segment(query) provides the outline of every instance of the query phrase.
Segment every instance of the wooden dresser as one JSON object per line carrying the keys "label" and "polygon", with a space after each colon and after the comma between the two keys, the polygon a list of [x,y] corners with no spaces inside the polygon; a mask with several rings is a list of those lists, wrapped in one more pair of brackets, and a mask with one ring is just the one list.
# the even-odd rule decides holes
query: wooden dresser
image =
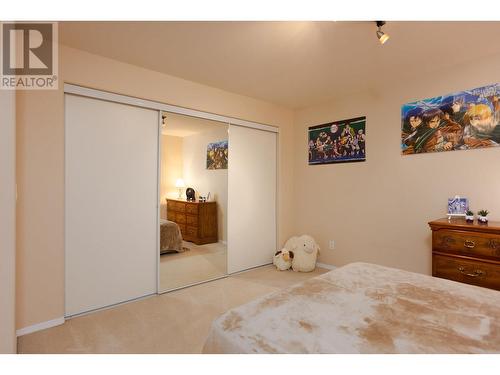
{"label": "wooden dresser", "polygon": [[182,236],[185,241],[193,242],[198,245],[217,242],[218,240],[217,207],[217,202],[189,202],[182,200],[167,199],[167,219],[178,224],[181,230]]}
{"label": "wooden dresser", "polygon": [[468,223],[463,218],[454,218],[450,220],[445,218],[429,222],[432,232],[432,272],[433,276],[439,277],[474,285],[500,290],[500,222],[489,222],[488,224]]}

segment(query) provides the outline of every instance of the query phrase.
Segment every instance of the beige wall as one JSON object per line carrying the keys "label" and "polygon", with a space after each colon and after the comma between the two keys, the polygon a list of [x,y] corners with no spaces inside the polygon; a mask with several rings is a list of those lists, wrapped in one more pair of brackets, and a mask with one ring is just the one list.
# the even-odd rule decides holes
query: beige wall
{"label": "beige wall", "polygon": [[184,137],[183,142],[183,161],[184,165],[183,172],[183,177],[186,185],[194,188],[196,192],[196,196],[211,194],[210,200],[214,200],[217,202],[218,222],[218,236],[220,241],[227,241],[227,209],[228,187],[228,169],[210,170],[206,170],[207,147],[208,143],[215,142],[228,139],[228,125],[221,123],[220,129]]}
{"label": "beige wall", "polygon": [[293,146],[293,111],[268,103],[159,73],[66,47],[60,45],[59,78],[60,89],[56,91],[29,91],[19,92],[17,98],[17,169],[18,177],[17,242],[17,327],[20,328],[64,316],[64,115],[63,82],[71,83],[219,114],[274,125],[280,127],[280,159],[279,238],[282,243],[292,232],[291,206],[292,198],[292,161],[287,155],[291,155]]}
{"label": "beige wall", "polygon": [[15,164],[15,91],[0,90],[0,353],[16,353],[15,312],[15,223],[15,181],[16,177]]}
{"label": "beige wall", "polygon": [[175,136],[163,135],[161,137],[161,162],[160,166],[161,170],[160,199],[160,212],[161,218],[165,219],[167,218],[166,205],[166,197],[176,199],[178,196],[178,188],[175,187],[176,180],[182,177],[183,173],[183,138]]}
{"label": "beige wall", "polygon": [[[310,233],[318,240],[322,250],[320,261],[341,266],[352,261],[367,261],[424,273],[431,273],[431,234],[427,224],[430,220],[445,216],[448,198],[457,194],[469,198],[472,210],[486,208],[491,211],[491,219],[500,219],[500,148],[413,155],[403,157],[400,153],[400,111],[403,103],[500,82],[500,56],[464,65],[428,76],[420,76],[416,71],[414,78],[373,91],[367,90],[363,93],[298,111],[295,120],[295,165],[295,230],[300,233]],[[364,115],[367,117],[366,162],[315,166],[307,166],[307,126]],[[335,240],[335,250],[328,250],[329,239]]]}
{"label": "beige wall", "polygon": [[64,208],[64,116],[63,112],[64,100],[62,91],[19,91],[16,96],[17,132],[17,172],[18,194],[16,226],[17,233],[16,294],[16,324],[18,329],[64,316],[64,222],[63,218]]}

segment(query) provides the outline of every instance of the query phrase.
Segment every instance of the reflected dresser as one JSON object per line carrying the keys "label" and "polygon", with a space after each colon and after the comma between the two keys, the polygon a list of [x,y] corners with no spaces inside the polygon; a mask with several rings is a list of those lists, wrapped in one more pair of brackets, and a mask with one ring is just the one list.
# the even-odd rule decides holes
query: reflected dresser
{"label": "reflected dresser", "polygon": [[489,222],[488,224],[468,223],[463,218],[444,218],[429,222],[432,233],[432,275],[438,277],[489,288],[500,290],[500,222]]}
{"label": "reflected dresser", "polygon": [[205,202],[190,202],[182,200],[167,199],[167,219],[176,223],[179,225],[184,241],[192,242],[199,245],[218,242],[217,204],[215,201]]}

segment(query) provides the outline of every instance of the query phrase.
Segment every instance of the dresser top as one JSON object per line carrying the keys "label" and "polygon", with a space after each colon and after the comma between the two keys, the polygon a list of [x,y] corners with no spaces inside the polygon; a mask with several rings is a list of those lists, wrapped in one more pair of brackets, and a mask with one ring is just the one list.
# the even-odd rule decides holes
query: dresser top
{"label": "dresser top", "polygon": [[490,221],[485,224],[479,224],[476,218],[473,223],[467,223],[465,218],[456,218],[443,218],[432,221],[428,223],[432,230],[447,229],[463,230],[479,232],[496,233],[500,233],[500,222],[496,221]]}
{"label": "dresser top", "polygon": [[217,202],[215,201],[208,201],[204,202],[194,201],[189,201],[180,199],[176,199],[166,198],[167,201],[179,202],[183,203],[196,204],[214,204]]}

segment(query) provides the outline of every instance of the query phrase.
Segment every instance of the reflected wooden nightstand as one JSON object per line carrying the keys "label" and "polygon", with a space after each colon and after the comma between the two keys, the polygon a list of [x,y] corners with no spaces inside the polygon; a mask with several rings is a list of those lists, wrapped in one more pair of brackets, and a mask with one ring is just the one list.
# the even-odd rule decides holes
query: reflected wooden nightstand
{"label": "reflected wooden nightstand", "polygon": [[215,201],[205,202],[190,202],[183,200],[167,199],[167,219],[178,224],[181,230],[182,236],[185,241],[193,242],[199,245],[218,242],[217,204]]}

